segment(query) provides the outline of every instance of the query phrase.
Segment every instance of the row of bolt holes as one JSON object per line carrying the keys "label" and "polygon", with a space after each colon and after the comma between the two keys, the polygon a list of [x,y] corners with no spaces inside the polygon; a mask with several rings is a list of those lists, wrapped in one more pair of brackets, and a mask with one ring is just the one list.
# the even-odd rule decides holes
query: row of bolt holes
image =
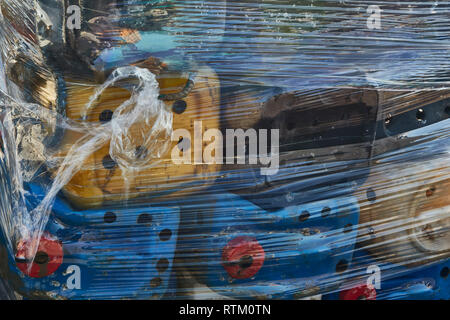
{"label": "row of bolt holes", "polygon": [[[168,268],[170,263],[168,259],[163,258],[157,261],[156,268],[159,273],[165,272]],[[150,224],[152,221],[152,215],[145,213],[138,215],[137,224]],[[160,232],[159,237],[161,241],[166,241],[170,240],[173,232],[169,229],[165,229]],[[111,212],[105,212],[104,219],[105,223],[114,223],[117,219],[116,213]],[[150,282],[150,287],[154,288],[159,287],[162,283],[162,279],[159,277],[154,277]]]}
{"label": "row of bolt holes", "polygon": [[[348,269],[348,262],[345,260],[340,260],[336,266],[336,272],[341,273]],[[376,201],[376,195],[373,189],[369,188],[367,191],[367,196],[368,200],[372,202]],[[440,272],[440,276],[445,279],[447,278],[450,272],[450,269],[447,267],[443,267]],[[426,191],[426,196],[429,197],[433,195],[436,189],[435,187],[432,187]],[[300,218],[305,212],[308,213],[305,210],[299,218],[299,219],[301,221],[305,221],[301,219]],[[306,220],[309,216],[309,212],[305,219]],[[351,223],[350,226],[351,228]]]}
{"label": "row of bolt holes", "polygon": [[[336,266],[336,271],[337,273],[341,273],[347,270],[348,266],[348,264],[347,260],[343,259],[338,262]],[[302,212],[298,218],[299,222],[303,222],[307,220],[310,216],[310,213],[306,210]],[[327,207],[324,207],[321,212],[322,213],[322,217],[327,217],[331,212],[331,208]],[[348,232],[352,231],[353,225],[351,224],[347,224],[344,228],[344,233],[348,233]]]}
{"label": "row of bolt holes", "polygon": [[[156,269],[161,273],[167,270],[169,266],[169,259],[163,258],[157,262]],[[112,170],[116,165],[110,156],[106,156],[102,162],[104,168],[108,170]],[[150,224],[152,221],[152,216],[144,213],[138,216],[137,223],[140,224]],[[109,122],[112,118],[113,112],[110,110],[104,110],[100,115],[99,120],[102,122]],[[160,232],[159,237],[161,241],[167,241],[171,239],[172,233],[170,229],[165,229]],[[116,214],[112,212],[107,212],[104,216],[105,223],[114,223],[117,219]],[[153,288],[159,287],[163,280],[159,277],[154,277],[150,282],[150,286]],[[179,114],[183,112],[187,108],[185,103],[181,106],[182,112],[176,108],[179,104],[175,103],[174,106],[175,112]],[[137,149],[136,152],[140,154],[140,150]]]}
{"label": "row of bolt holes", "polygon": [[[418,122],[422,122],[426,120],[425,119],[426,115],[424,110],[422,109],[418,109],[416,113],[416,118]],[[391,123],[393,118],[391,114],[388,114],[385,120],[385,124],[388,125]],[[445,113],[448,115],[450,115],[450,106],[447,106],[445,109]]]}
{"label": "row of bolt holes", "polygon": [[[144,213],[140,214],[137,220],[138,225],[139,224],[150,224],[152,221],[152,217],[150,214]],[[172,231],[169,229],[165,229],[160,232],[159,237],[161,241],[167,241],[171,239],[172,235]],[[116,222],[117,218],[116,214],[112,212],[106,212],[104,215],[104,222],[107,223],[112,223]]]}
{"label": "row of bolt holes", "polygon": [[[172,111],[177,114],[182,114],[187,108],[187,103],[183,100],[178,100],[173,103],[172,107]],[[99,116],[99,121],[103,123],[106,123],[112,120],[113,112],[114,111],[106,109],[102,111]]]}
{"label": "row of bolt holes", "polygon": [[[377,197],[375,192],[372,188],[368,188],[366,191],[366,195],[367,199],[371,202],[375,202],[377,199]],[[426,190],[425,194],[427,198],[433,196],[436,191],[436,187],[435,186],[431,186],[430,188]]]}
{"label": "row of bolt holes", "polygon": [[[138,216],[137,222],[140,224],[147,224],[152,222],[152,218],[151,215],[145,213]],[[159,260],[156,267],[159,272],[163,272],[167,269],[169,265],[169,261],[165,258]],[[340,260],[336,266],[336,272],[341,273],[345,271],[348,267],[348,262],[345,260]],[[162,241],[168,241],[171,237],[172,233],[170,229],[165,229],[160,232],[159,236]],[[116,221],[117,217],[113,212],[107,212],[104,216],[104,221],[107,223],[112,223]],[[162,282],[161,278],[157,277],[150,281],[150,286],[153,288],[160,286]],[[330,214],[331,210],[329,207],[325,207],[322,211],[322,214],[326,216],[326,215]],[[306,220],[309,216],[309,212],[305,211],[301,215],[306,216]],[[345,232],[351,231],[352,224],[350,224],[345,227],[350,227],[350,230],[344,231]]]}
{"label": "row of bolt holes", "polygon": [[[298,219],[301,223],[306,221],[311,216],[309,212],[310,211],[305,210],[299,215]],[[321,212],[323,218],[325,218],[331,214],[331,208],[327,207],[324,207]],[[354,226],[350,223],[344,226],[344,233],[347,233],[352,231],[353,227]]]}

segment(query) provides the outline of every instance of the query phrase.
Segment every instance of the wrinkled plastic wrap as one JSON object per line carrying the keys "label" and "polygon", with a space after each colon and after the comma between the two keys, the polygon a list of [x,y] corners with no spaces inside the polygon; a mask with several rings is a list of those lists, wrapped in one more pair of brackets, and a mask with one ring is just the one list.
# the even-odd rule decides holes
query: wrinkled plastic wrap
{"label": "wrinkled plastic wrap", "polygon": [[450,3],[445,1],[408,1],[228,0],[208,1],[0,0],[0,228],[0,287],[8,297],[70,299],[449,299],[450,235],[450,117]]}

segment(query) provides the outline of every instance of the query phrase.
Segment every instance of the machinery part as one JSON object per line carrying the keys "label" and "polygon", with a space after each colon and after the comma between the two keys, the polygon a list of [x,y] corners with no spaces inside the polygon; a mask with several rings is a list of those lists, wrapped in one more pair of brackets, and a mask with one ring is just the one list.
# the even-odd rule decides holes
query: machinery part
{"label": "machinery part", "polygon": [[[375,90],[367,89],[327,89],[281,93],[269,88],[244,87],[224,90],[222,99],[226,108],[222,116],[228,128],[247,128],[279,130],[280,136],[280,168],[277,174],[269,176],[261,176],[259,166],[249,169],[247,165],[226,166],[242,187],[231,190],[266,210],[276,210],[296,204],[326,199],[327,191],[333,189],[336,197],[346,196],[352,193],[358,185],[363,183],[368,175],[372,144],[375,136],[376,120],[378,109],[377,94]],[[245,112],[239,117],[235,116],[241,112]],[[243,173],[238,176],[236,172]]]}
{"label": "machinery part", "polygon": [[[66,203],[57,199],[50,219],[45,230],[55,236],[50,239],[46,235],[40,243],[39,250],[47,250],[48,256],[52,257],[55,243],[59,243],[57,253],[58,269],[52,267],[52,272],[40,273],[38,277],[34,277],[39,271],[33,266],[32,273],[22,279],[22,283],[12,283],[14,290],[27,298],[78,299],[161,299],[172,286],[171,276],[176,245],[178,237],[179,209],[174,207],[104,208],[100,210],[72,211]],[[15,258],[9,260],[9,269],[17,274],[27,271],[25,265],[17,259],[21,257],[19,253]],[[42,194],[43,190],[35,185],[30,185],[32,194]],[[38,253],[33,263],[40,257]],[[65,253],[62,260],[62,249]]]}
{"label": "machinery part", "polygon": [[[427,90],[423,91],[419,90],[413,91],[390,91],[384,90],[379,92],[380,112],[378,116],[377,136],[377,140],[388,137],[394,138],[403,133],[425,127],[444,120],[450,117],[449,109],[450,105],[450,91],[446,90],[429,91]],[[379,152],[385,152],[390,149],[379,149],[384,145],[389,148],[391,145],[388,138],[378,145],[376,151]]]}
{"label": "machinery part", "polygon": [[[412,267],[443,259],[450,256],[450,248],[449,217],[450,203],[448,195],[450,184],[449,179],[439,181],[439,177],[434,177],[434,182],[429,183],[417,182],[405,182],[406,172],[402,181],[404,186],[396,186],[394,180],[400,181],[399,176],[393,177],[393,172],[386,172],[386,177],[382,180],[378,176],[374,182],[370,177],[365,187],[370,186],[370,194],[367,200],[361,202],[360,240],[361,246],[366,247],[370,253],[383,260]],[[401,187],[401,192],[396,194],[391,191]],[[404,185],[411,185],[409,188]]]}
{"label": "machinery part", "polygon": [[378,108],[377,91],[372,89],[324,89],[278,93],[265,87],[259,88],[230,88],[222,96],[227,109],[226,113],[235,114],[238,110],[245,109],[246,117],[226,118],[228,127],[249,128],[279,129],[282,138],[281,149],[285,151],[296,150],[318,149],[332,146],[347,145],[365,142],[372,142],[375,131],[375,124]]}
{"label": "machinery part", "polygon": [[33,278],[40,278],[48,276],[54,273],[61,266],[63,259],[63,250],[61,242],[57,240],[49,234],[47,233],[40,238],[36,253],[34,257],[31,261],[27,258],[33,252],[31,252],[34,241],[30,239],[20,241],[17,247],[17,251],[15,257],[18,268],[26,275]]}
{"label": "machinery part", "polygon": [[[372,254],[381,260],[413,267],[447,258],[450,254],[449,212],[450,208],[450,199],[448,195],[449,183],[448,150],[448,137],[442,133],[442,125],[449,121],[446,109],[450,100],[447,92],[419,92],[384,92],[385,97],[381,100],[384,110],[380,113],[377,134],[378,139],[374,142],[372,163],[370,176],[357,192],[361,209],[361,217],[359,242]],[[393,100],[397,102],[396,108],[407,110],[403,113],[393,114],[389,110],[394,107],[388,105]],[[385,114],[391,114],[387,119]],[[403,150],[400,155],[397,150]]]}
{"label": "machinery part", "polygon": [[[233,191],[267,210],[276,210],[294,204],[310,201],[320,200],[323,193],[316,190],[332,189],[340,196],[356,191],[360,185],[364,183],[369,174],[372,158],[412,144],[411,139],[403,139],[407,132],[427,127],[449,118],[449,93],[445,91],[396,91],[368,89],[325,89],[275,94],[267,88],[243,87],[224,91],[223,99],[227,109],[223,115],[228,127],[261,128],[280,129],[280,169],[276,175],[268,177],[261,176],[256,167],[252,175],[246,171],[236,178],[245,186],[250,186]],[[245,116],[234,117],[241,110],[245,110]],[[242,166],[236,166],[232,169],[242,169]]]}
{"label": "machinery part", "polygon": [[292,206],[273,212],[268,212],[238,196],[230,194],[217,194],[206,200],[202,198],[207,205],[200,205],[193,199],[183,205],[183,228],[184,232],[179,241],[179,252],[183,252],[179,265],[200,283],[205,285],[218,294],[235,298],[285,298],[289,299],[313,296],[339,286],[340,281],[345,279],[347,269],[351,261],[357,232],[356,227],[359,215],[358,207],[354,198],[338,198]]}
{"label": "machinery part", "polygon": [[265,254],[264,250],[260,244],[255,239],[247,237],[237,237],[230,241],[223,250],[222,257],[222,263],[229,276],[236,279],[244,279],[251,278],[256,275],[263,265],[264,264]]}
{"label": "machinery part", "polygon": [[[192,164],[175,165],[172,161],[171,153],[174,148],[178,148],[182,152],[191,152],[193,160],[194,148],[189,147],[192,141],[187,142],[186,150],[182,150],[184,145],[177,140],[182,137],[178,137],[170,145],[167,154],[161,156],[161,163],[148,168],[143,168],[136,171],[133,176],[128,176],[128,186],[125,182],[122,171],[109,156],[109,143],[89,157],[85,164],[85,169],[79,171],[63,189],[66,196],[76,207],[85,208],[99,206],[109,201],[114,201],[137,197],[150,192],[161,192],[168,188],[173,188],[175,183],[180,185],[192,183],[199,187],[213,180],[207,173],[213,173],[217,171],[220,165],[212,164],[208,166]],[[220,116],[219,103],[220,98],[219,89],[219,82],[214,72],[208,68],[201,68],[197,74],[194,87],[184,99],[173,101],[164,101],[168,109],[172,110],[173,116],[173,130],[186,129],[194,138],[194,121],[202,121],[202,135],[209,128],[220,128],[218,123]],[[98,124],[109,122],[116,108],[130,97],[130,91],[124,88],[116,87],[109,87],[104,93],[87,115],[87,121]],[[75,84],[68,88],[67,101],[67,116],[72,119],[79,120],[83,109],[96,88],[93,83],[90,87],[84,83],[79,85]],[[162,94],[168,95],[178,92],[187,85],[190,80],[178,74],[161,74],[158,78]],[[68,131],[63,138],[61,156],[65,153],[79,136]],[[132,137],[137,146],[142,138],[137,134]],[[136,154],[146,157],[146,151],[137,149]],[[178,190],[185,193],[189,190]],[[170,179],[171,184],[166,186]]]}

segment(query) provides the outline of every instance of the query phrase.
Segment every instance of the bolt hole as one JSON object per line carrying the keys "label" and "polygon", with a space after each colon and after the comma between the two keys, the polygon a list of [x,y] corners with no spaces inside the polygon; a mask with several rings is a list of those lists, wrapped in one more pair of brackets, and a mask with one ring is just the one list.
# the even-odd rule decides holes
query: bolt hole
{"label": "bolt hole", "polygon": [[327,207],[324,207],[321,212],[322,213],[322,217],[327,217],[331,212],[331,208]]}
{"label": "bolt hole", "polygon": [[443,278],[447,278],[449,274],[450,271],[448,267],[444,267],[444,269],[443,267],[440,273],[440,276]]}
{"label": "bolt hole", "polygon": [[151,215],[147,213],[143,213],[138,216],[137,223],[140,224],[148,224],[152,223],[152,217]]}
{"label": "bolt hole", "polygon": [[172,110],[177,114],[183,114],[187,107],[187,103],[183,100],[177,100],[177,102],[176,100],[172,106]]}
{"label": "bolt hole", "polygon": [[110,110],[105,110],[101,112],[99,116],[99,121],[103,123],[105,123],[111,121],[113,114],[114,113]]}
{"label": "bolt hole", "polygon": [[345,260],[340,260],[336,266],[336,271],[337,273],[341,273],[347,270],[348,266],[348,262]]}
{"label": "bolt hole", "polygon": [[248,255],[246,255],[240,259],[238,264],[241,269],[246,269],[252,266],[253,262],[253,260],[252,256]]}
{"label": "bolt hole", "polygon": [[166,241],[170,240],[170,239],[172,235],[172,231],[168,229],[165,229],[161,231],[159,235],[161,241]]}
{"label": "bolt hole", "polygon": [[107,170],[111,170],[115,168],[116,167],[116,163],[115,162],[110,156],[111,155],[108,155],[103,158],[102,163],[103,167]]}
{"label": "bolt hole", "polygon": [[447,115],[450,115],[450,105],[445,108],[445,113],[447,113]]}
{"label": "bolt hole", "polygon": [[418,109],[417,114],[416,112],[416,117],[418,121],[423,122],[425,119],[425,113],[423,109]]}
{"label": "bolt hole", "polygon": [[34,257],[34,262],[41,265],[45,264],[49,262],[49,257],[47,253],[42,251],[38,251],[36,254],[35,259]]}
{"label": "bolt hole", "polygon": [[157,263],[156,267],[158,271],[162,273],[163,272],[167,270],[169,266],[169,260],[165,258],[161,258]]}
{"label": "bolt hole", "polygon": [[299,222],[304,222],[309,219],[310,215],[310,213],[309,212],[305,210],[306,211],[304,211],[300,214],[298,218]]}
{"label": "bolt hole", "polygon": [[104,215],[104,222],[107,223],[114,223],[117,219],[116,214],[112,212],[106,212]]}

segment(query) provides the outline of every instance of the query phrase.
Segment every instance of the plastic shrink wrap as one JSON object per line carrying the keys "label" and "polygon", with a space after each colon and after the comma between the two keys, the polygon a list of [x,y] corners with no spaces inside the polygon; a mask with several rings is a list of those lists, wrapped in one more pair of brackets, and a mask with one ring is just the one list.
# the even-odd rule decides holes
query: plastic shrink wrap
{"label": "plastic shrink wrap", "polygon": [[292,0],[143,1],[69,0],[0,0],[0,118],[1,140],[0,165],[0,288],[9,298],[100,299],[439,299],[449,299],[450,147],[449,123],[450,105],[450,3],[445,1],[410,1]]}

